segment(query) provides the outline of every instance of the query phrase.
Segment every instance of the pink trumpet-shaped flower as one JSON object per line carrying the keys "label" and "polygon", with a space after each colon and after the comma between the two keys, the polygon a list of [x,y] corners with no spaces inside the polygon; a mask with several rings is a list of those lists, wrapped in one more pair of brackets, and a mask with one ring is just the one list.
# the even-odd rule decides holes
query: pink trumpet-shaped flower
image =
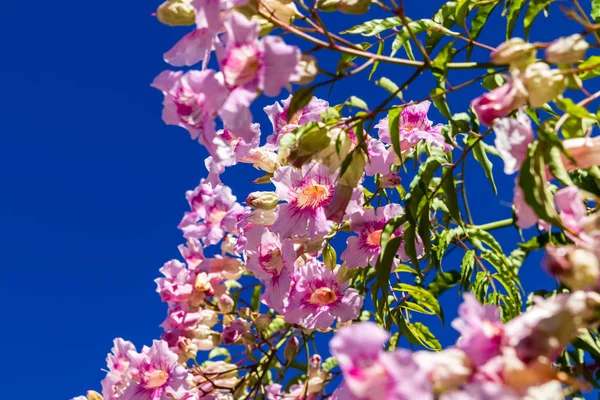
{"label": "pink trumpet-shaped flower", "polygon": [[[359,234],[359,236],[352,236],[348,238],[346,248],[340,258],[345,262],[349,268],[363,267],[368,265],[379,256],[381,249],[380,241],[384,226],[391,218],[404,214],[402,207],[398,204],[390,204],[383,207],[375,209],[367,209],[363,211],[352,214],[350,218],[350,229]],[[409,257],[405,254],[403,244],[398,251],[401,261],[408,261]],[[417,256],[422,256],[424,251],[422,241],[419,239],[417,243]],[[401,229],[398,229],[394,236],[401,236]]]}
{"label": "pink trumpet-shaped flower", "polygon": [[514,76],[512,80],[493,90],[474,99],[471,104],[481,123],[490,127],[495,119],[504,117],[514,110],[524,105],[527,101],[528,93],[519,77]]}
{"label": "pink trumpet-shaped flower", "polygon": [[166,342],[155,340],[151,348],[145,347],[140,354],[131,354],[131,367],[135,372],[137,379],[133,380],[127,389],[123,394],[123,398],[127,399],[146,400],[170,400],[172,396],[181,386],[186,384],[188,373],[186,369],[177,363],[178,355],[170,351]]}
{"label": "pink trumpet-shaped flower", "polygon": [[329,270],[323,263],[315,259],[310,259],[304,266],[297,270],[294,279],[295,283],[289,298],[289,303],[285,308],[283,312],[286,321],[300,325],[307,329],[327,329],[336,319],[345,322],[357,318],[363,303],[363,298],[356,290],[348,287],[348,282],[338,282],[337,277],[338,267],[333,271]]}
{"label": "pink trumpet-shaped flower", "polygon": [[290,239],[280,239],[278,235],[270,231],[265,226],[256,226],[247,233],[247,244],[245,253],[246,263],[246,268],[254,274],[265,286],[265,292],[262,298],[263,302],[270,307],[276,310],[282,310],[284,307],[291,288],[291,276],[294,270],[294,262],[296,258],[296,252],[293,244]]}
{"label": "pink trumpet-shaped flower", "polygon": [[501,344],[503,335],[503,327],[498,307],[487,305],[481,305],[473,295],[469,294],[464,294],[464,301],[458,308],[459,317],[452,322],[452,327],[461,333],[461,337],[457,340],[457,347],[465,352],[471,359],[474,365],[478,367],[486,363],[485,362],[499,354]]}
{"label": "pink trumpet-shaped flower", "polygon": [[188,130],[192,139],[196,139],[208,149],[209,153],[216,153],[220,140],[216,137],[215,126],[215,118],[218,112],[222,107],[227,97],[227,90],[215,76],[214,71],[210,70],[198,71],[192,70],[185,73],[170,71],[164,71],[153,81],[152,86],[162,91],[164,95],[163,107],[163,120],[166,124],[180,126]]}
{"label": "pink trumpet-shaped flower", "polygon": [[[444,151],[451,151],[453,147],[445,142],[444,138],[441,132],[442,124],[434,126],[427,116],[431,101],[423,101],[423,102],[405,107],[401,112],[399,124],[399,131],[400,149],[403,151],[411,149],[417,145],[422,140],[435,146],[442,147]],[[392,143],[390,135],[387,116],[381,120],[375,127],[379,129],[379,136],[382,141],[389,144]]]}
{"label": "pink trumpet-shaped flower", "polygon": [[523,112],[519,112],[516,118],[503,118],[495,120],[493,124],[493,128],[496,135],[495,145],[504,162],[504,172],[507,174],[512,174],[518,171],[526,158],[529,144],[533,142],[534,138],[530,118]]}
{"label": "pink trumpet-shaped flower", "polygon": [[279,141],[282,135],[310,122],[317,122],[321,120],[320,115],[327,110],[329,103],[326,101],[313,96],[307,105],[292,116],[288,122],[287,117],[287,113],[292,97],[290,94],[282,103],[276,102],[269,106],[264,107],[264,110],[272,124],[273,128],[273,134],[269,135],[266,140],[267,142],[266,146],[270,149],[276,150],[279,145]]}
{"label": "pink trumpet-shaped flower", "polygon": [[164,264],[164,265],[159,271],[164,275],[164,278],[157,278],[155,281],[157,285],[157,291],[164,302],[186,302],[191,295],[194,289],[194,282],[196,275],[194,271],[190,271],[185,264],[180,262],[177,260],[172,260]]}
{"label": "pink trumpet-shaped flower", "polygon": [[327,219],[325,210],[332,200],[337,173],[330,174],[327,167],[316,162],[312,162],[303,166],[301,171],[289,166],[279,168],[272,179],[279,199],[288,203],[278,205],[278,215],[272,228],[273,232],[279,233],[281,237],[288,237],[294,235],[303,236],[307,234],[311,238],[318,236],[323,236],[330,231],[334,223]]}

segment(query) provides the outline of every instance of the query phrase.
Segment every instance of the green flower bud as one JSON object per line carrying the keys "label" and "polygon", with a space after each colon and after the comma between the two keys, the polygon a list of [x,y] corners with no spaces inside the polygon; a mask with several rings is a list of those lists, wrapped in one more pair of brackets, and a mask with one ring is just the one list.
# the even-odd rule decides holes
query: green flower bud
{"label": "green flower bud", "polygon": [[566,87],[564,75],[558,69],[552,69],[545,63],[541,62],[537,62],[527,67],[523,75],[523,82],[529,94],[529,104],[533,107],[540,107],[549,101],[562,94]]}
{"label": "green flower bud", "polygon": [[254,321],[255,324],[258,331],[263,331],[267,329],[270,325],[273,319],[271,315],[265,314],[260,314]]}
{"label": "green flower bud", "polygon": [[297,337],[293,336],[288,341],[284,349],[284,357],[287,362],[290,362],[294,360],[298,354],[299,350],[299,341]]}
{"label": "green flower bud", "polygon": [[548,62],[558,64],[572,64],[584,58],[586,50],[588,49],[589,45],[580,34],[575,34],[569,36],[560,38],[556,40],[546,49],[545,58]]}
{"label": "green flower bud", "polygon": [[256,209],[266,210],[270,210],[275,208],[279,202],[279,198],[275,192],[265,192],[257,191],[249,194],[246,200],[246,204]]}
{"label": "green flower bud", "polygon": [[159,6],[156,15],[158,20],[162,23],[169,26],[187,26],[195,24],[195,11],[191,4],[191,0],[168,0]]}

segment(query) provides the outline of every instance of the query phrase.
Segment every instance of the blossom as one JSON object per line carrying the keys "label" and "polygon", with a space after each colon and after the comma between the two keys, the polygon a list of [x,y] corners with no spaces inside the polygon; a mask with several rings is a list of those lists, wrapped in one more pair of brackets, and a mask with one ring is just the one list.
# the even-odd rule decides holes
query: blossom
{"label": "blossom", "polygon": [[507,174],[512,174],[519,170],[526,158],[529,144],[533,142],[534,138],[530,118],[522,111],[517,114],[517,118],[501,118],[494,121],[493,128],[496,135],[495,146],[504,161],[504,172]]}
{"label": "blossom", "polygon": [[288,237],[294,235],[307,235],[312,238],[316,236],[323,236],[330,231],[334,223],[326,218],[326,209],[332,200],[337,173],[330,174],[326,166],[315,162],[303,166],[301,170],[290,167],[281,167],[276,171],[272,180],[275,186],[278,197],[287,203],[278,205],[278,215],[272,228],[273,232],[279,233],[281,237]]}
{"label": "blossom", "polygon": [[166,342],[155,340],[150,348],[144,347],[141,354],[132,354],[131,366],[135,371],[137,380],[133,380],[129,386],[123,394],[123,398],[141,400],[170,400],[170,394],[175,393],[182,385],[186,384],[188,373],[186,369],[177,363],[178,357],[176,354],[170,351]]}
{"label": "blossom", "polygon": [[546,271],[557,278],[562,283],[574,290],[594,289],[600,284],[600,260],[596,254],[589,250],[572,245],[558,247],[550,246],[546,246],[546,255],[542,263],[542,265]]}
{"label": "blossom", "polygon": [[533,44],[525,42],[523,39],[516,37],[508,40],[497,47],[490,55],[490,60],[495,64],[501,65],[504,64],[510,64],[511,68],[526,65],[534,60],[535,52],[535,47]]}
{"label": "blossom", "polygon": [[[349,268],[363,267],[368,265],[377,259],[381,251],[380,241],[384,226],[392,218],[404,214],[402,207],[398,204],[388,204],[386,206],[374,209],[366,209],[361,212],[357,212],[351,215],[350,220],[350,229],[360,235],[347,238],[347,246],[341,256]],[[397,251],[402,261],[408,261],[409,259],[404,250],[404,246],[402,244]],[[422,242],[419,238],[416,244],[417,248],[417,256],[422,256],[424,251]],[[394,236],[402,236],[400,227],[394,234]]]}
{"label": "blossom", "polygon": [[[569,186],[558,190],[555,194],[554,198],[557,208],[560,213],[560,217],[563,224],[570,232],[566,232],[566,235],[577,243],[583,244],[592,239],[583,232],[582,226],[587,213],[585,205],[580,197],[579,190],[576,186]],[[577,237],[579,234],[582,236]]]}
{"label": "blossom", "polygon": [[431,386],[424,371],[420,369],[413,359],[411,352],[403,349],[385,353],[382,347],[389,337],[388,332],[371,322],[363,322],[341,328],[330,342],[330,351],[336,358],[344,376],[343,387],[335,394],[340,399],[353,399],[368,400],[391,399],[407,400],[415,398],[424,399],[433,399]]}
{"label": "blossom", "polygon": [[163,110],[163,120],[166,124],[180,126],[188,130],[192,139],[196,139],[208,149],[211,154],[216,152],[216,141],[220,140],[215,136],[215,117],[225,102],[227,95],[227,90],[215,76],[215,72],[211,70],[198,71],[193,70],[185,72],[164,71],[156,77],[151,85],[164,93]]}
{"label": "blossom", "polygon": [[194,272],[189,270],[185,264],[177,260],[172,260],[164,264],[164,265],[159,271],[166,277],[162,278],[157,278],[155,281],[157,285],[157,291],[164,302],[184,302],[188,300],[194,288],[193,284],[196,276]]}
{"label": "blossom", "polygon": [[528,100],[531,107],[541,107],[547,102],[552,100],[557,96],[563,93],[566,87],[565,76],[557,69],[551,69],[549,65],[543,62],[536,62],[527,67],[523,75],[523,82],[529,94]]}
{"label": "blossom", "polygon": [[585,169],[595,166],[600,165],[600,137],[589,138],[588,136],[583,138],[571,138],[563,141],[563,145],[566,151],[572,156],[575,163],[563,156],[562,156],[565,167],[568,171],[578,168]]}
{"label": "blossom", "polygon": [[[430,101],[424,101],[404,107],[400,115],[399,126],[399,133],[400,149],[403,151],[411,149],[417,145],[422,140],[434,146],[442,147],[444,151],[451,151],[453,147],[449,144],[445,143],[445,140],[441,132],[442,124],[434,126],[427,116],[431,103]],[[381,120],[375,127],[379,130],[379,136],[381,140],[388,144],[392,143],[388,125],[389,121],[387,117]]]}
{"label": "blossom", "polygon": [[183,257],[190,269],[194,269],[201,264],[204,259],[203,247],[198,239],[192,237],[187,240],[186,244],[179,245],[178,248],[182,257]]}
{"label": "blossom", "polygon": [[579,329],[592,327],[589,321],[600,306],[600,294],[592,292],[577,291],[569,294],[561,294],[548,299],[534,297],[535,307],[505,324],[505,335],[503,339],[504,345],[515,349],[518,357],[524,362],[528,362],[542,355],[550,359],[557,357],[566,345],[577,336]]}
{"label": "blossom", "polygon": [[194,377],[198,388],[205,394],[218,393],[222,391],[228,391],[236,386],[238,379],[237,375],[238,367],[237,365],[228,363],[223,361],[207,361],[202,365],[201,374]]}
{"label": "blossom", "polygon": [[216,132],[216,137],[220,140],[221,148],[214,156],[210,156],[206,161],[207,169],[214,174],[221,174],[226,167],[234,165],[242,159],[248,156],[258,148],[261,134],[260,125],[255,123],[250,126],[253,135],[250,142],[241,138],[227,127]]}
{"label": "blossom", "polygon": [[390,166],[395,162],[395,155],[391,150],[390,152],[380,140],[367,140],[366,142],[369,159],[366,164],[364,169],[367,176],[373,176],[377,174],[386,175],[390,170]]}
{"label": "blossom", "polygon": [[500,317],[499,308],[489,305],[481,305],[472,294],[464,294],[464,301],[459,307],[458,311],[459,317],[452,322],[452,327],[461,333],[456,347],[462,350],[469,356],[476,367],[484,364],[485,362],[498,354],[502,340],[503,334],[503,326]]}
{"label": "blossom", "polygon": [[466,383],[473,373],[473,368],[470,360],[466,353],[460,350],[451,348],[440,352],[420,351],[414,353],[413,358],[421,370],[425,371],[436,392],[442,392],[457,388]]}
{"label": "blossom", "polygon": [[318,122],[321,120],[320,115],[327,110],[329,105],[327,101],[318,98],[313,96],[307,105],[295,113],[288,121],[287,114],[292,97],[290,94],[282,103],[276,102],[269,106],[264,107],[264,110],[272,124],[273,128],[273,133],[266,138],[266,146],[274,150],[278,149],[280,137],[284,134],[290,132],[297,128],[310,122]]}
{"label": "blossom", "polygon": [[516,218],[515,224],[520,228],[525,229],[531,227],[538,223],[539,219],[537,215],[531,206],[526,202],[524,193],[518,182],[518,178],[515,182],[513,200],[514,211]]}
{"label": "blossom", "polygon": [[276,310],[282,310],[290,291],[291,277],[294,270],[294,262],[296,258],[296,253],[290,239],[280,239],[278,235],[270,231],[263,226],[257,226],[247,233],[247,244],[245,253],[246,263],[246,268],[254,274],[265,286],[265,292],[262,298],[263,302],[270,307]]}
{"label": "blossom", "polygon": [[279,94],[282,87],[289,83],[295,74],[300,57],[300,53],[297,47],[287,45],[281,38],[273,36],[267,36],[258,41],[259,25],[236,12],[228,13],[224,24],[227,34],[226,47],[216,47],[217,55],[225,83],[231,92],[221,111],[220,115],[226,125],[242,138],[250,142],[252,134],[250,127],[251,115],[248,107],[257,95],[258,90],[262,90],[267,96],[275,96]]}
{"label": "blossom", "polygon": [[495,119],[504,117],[514,110],[525,104],[527,100],[528,93],[524,85],[519,76],[515,74],[512,80],[487,93],[484,94],[472,100],[471,104],[479,120],[482,124],[490,126]]}
{"label": "blossom", "polygon": [[193,211],[186,213],[179,225],[186,238],[193,237],[200,239],[206,245],[218,243],[224,236],[226,232],[234,232],[238,218],[243,213],[243,207],[236,200],[229,187],[221,185],[217,185],[206,194],[200,197],[202,203],[194,203]]}
{"label": "blossom", "polygon": [[356,290],[348,287],[348,282],[338,282],[337,277],[339,267],[332,271],[327,268],[323,263],[315,259],[311,259],[302,267],[296,270],[294,278],[295,283],[289,298],[289,303],[282,312],[286,321],[300,325],[308,329],[326,329],[337,319],[343,322],[357,318],[364,300]]}
{"label": "blossom", "polygon": [[199,62],[204,60],[203,69],[208,64],[210,54],[213,48],[213,42],[215,37],[214,33],[209,32],[208,28],[197,28],[187,34],[182,38],[168,51],[164,55],[164,60],[169,64],[176,67],[191,66]]}
{"label": "blossom", "polygon": [[585,40],[581,34],[574,34],[569,36],[560,38],[551,43],[546,49],[545,54],[545,59],[549,62],[559,64],[575,63],[584,58],[589,45]]}

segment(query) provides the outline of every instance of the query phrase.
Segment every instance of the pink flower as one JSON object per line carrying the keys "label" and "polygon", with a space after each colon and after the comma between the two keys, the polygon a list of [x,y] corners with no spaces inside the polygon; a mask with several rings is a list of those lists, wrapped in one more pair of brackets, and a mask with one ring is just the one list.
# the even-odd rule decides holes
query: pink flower
{"label": "pink flower", "polygon": [[265,292],[262,298],[263,302],[270,307],[276,310],[282,310],[290,292],[291,276],[294,270],[294,262],[296,258],[296,252],[290,239],[280,239],[278,235],[271,232],[266,228],[262,226],[258,226],[251,229],[247,234],[247,245],[245,253],[246,263],[246,268],[254,274],[265,286]]}
{"label": "pink flower", "polygon": [[579,193],[579,189],[575,186],[568,186],[557,191],[554,198],[557,208],[560,212],[560,218],[565,227],[572,232],[565,232],[566,235],[575,242],[581,245],[585,245],[586,243],[590,243],[594,240],[583,231],[583,225],[587,212],[585,205],[583,202]]}
{"label": "pink flower", "polygon": [[[402,208],[399,204],[389,204],[383,207],[375,209],[366,209],[362,212],[353,213],[350,219],[350,229],[359,234],[359,236],[352,236],[348,238],[346,248],[340,258],[345,262],[349,268],[363,267],[368,265],[378,258],[381,250],[380,241],[382,232],[385,225],[391,218],[402,215],[404,212]],[[398,251],[401,260],[407,262],[409,258],[404,251],[404,247],[402,244]],[[417,255],[422,256],[424,252],[422,241],[419,239],[417,243]],[[397,229],[395,236],[401,236],[401,229]]]}
{"label": "pink flower", "polygon": [[364,300],[355,289],[348,288],[348,282],[337,282],[338,267],[333,271],[329,270],[323,263],[315,259],[311,259],[301,268],[296,270],[295,283],[289,298],[289,303],[283,312],[286,321],[300,325],[307,329],[326,329],[337,319],[343,322],[352,320],[358,317]]}
{"label": "pink flower", "polygon": [[539,356],[544,356],[551,360],[558,356],[562,351],[577,335],[580,329],[590,327],[589,321],[600,306],[600,294],[593,292],[576,291],[568,294],[560,294],[554,297],[546,299],[535,297],[535,306],[528,311],[520,315],[506,324],[503,345],[514,348],[519,358],[526,363],[535,359]]}
{"label": "pink flower", "polygon": [[373,176],[377,174],[386,175],[390,170],[390,166],[395,162],[395,155],[393,151],[389,151],[381,141],[377,140],[368,140],[366,141],[369,158],[365,166],[365,174],[368,176]]}
{"label": "pink flower", "polygon": [[524,105],[527,101],[528,93],[524,86],[522,81],[516,76],[512,81],[506,83],[499,87],[472,100],[471,104],[480,122],[485,125],[490,126],[495,119],[504,117],[514,110]]}
{"label": "pink flower", "polygon": [[251,152],[259,146],[261,132],[259,124],[252,124],[251,129],[254,134],[250,143],[235,134],[227,127],[216,132],[216,135],[222,144],[220,149],[215,156],[209,157],[206,162],[207,168],[211,173],[220,174],[224,171],[225,167],[231,166],[237,164],[241,158],[248,156]]}
{"label": "pink flower", "polygon": [[164,71],[153,80],[152,86],[162,91],[164,95],[163,107],[163,120],[166,124],[181,126],[189,131],[192,139],[196,139],[208,149],[211,154],[215,153],[216,149],[215,118],[227,98],[227,90],[215,76],[214,71],[210,70],[198,71],[192,70],[185,73],[170,71]]}
{"label": "pink flower", "polygon": [[495,120],[493,124],[493,128],[496,134],[495,145],[504,162],[504,172],[507,174],[512,174],[519,170],[522,164],[526,158],[529,144],[533,142],[534,138],[530,119],[524,112],[520,111],[517,115],[517,118],[503,118]]}
{"label": "pink flower", "polygon": [[464,351],[471,359],[475,366],[481,366],[488,360],[499,354],[503,332],[503,326],[500,318],[500,314],[497,307],[488,305],[481,305],[472,294],[464,294],[464,301],[459,307],[458,311],[459,317],[452,322],[452,327],[461,333],[456,347]]}
{"label": "pink flower", "polygon": [[166,277],[162,278],[157,278],[155,281],[157,285],[157,291],[160,295],[163,302],[186,302],[192,293],[194,287],[193,286],[196,274],[188,269],[186,265],[176,260],[172,260],[164,264],[164,265],[159,271]]}
{"label": "pink flower", "polygon": [[281,88],[288,84],[295,74],[300,55],[298,48],[286,44],[281,38],[273,36],[267,36],[258,41],[259,26],[255,21],[251,21],[239,13],[233,12],[228,15],[224,24],[227,32],[226,47],[216,47],[217,55],[225,83],[232,91],[222,109],[220,115],[226,125],[242,138],[250,142],[252,134],[250,127],[252,117],[248,107],[257,95],[258,91],[262,90],[267,96],[277,96],[280,92]]}
{"label": "pink flower", "polygon": [[275,150],[279,147],[279,141],[282,135],[310,122],[317,122],[321,121],[320,115],[327,110],[329,105],[327,101],[320,99],[316,97],[312,97],[310,101],[305,107],[298,111],[287,121],[287,113],[292,96],[291,95],[282,101],[281,106],[278,101],[269,106],[263,108],[273,126],[273,134],[269,135],[266,140],[267,142],[266,146]]}
{"label": "pink flower", "polygon": [[146,400],[170,400],[172,394],[176,392],[180,386],[185,385],[188,374],[187,370],[182,366],[177,363],[178,355],[170,351],[166,342],[155,340],[150,348],[144,347],[141,354],[132,354],[131,366],[135,371],[138,380],[133,380],[122,396],[127,399]]}
{"label": "pink flower", "polygon": [[201,264],[204,259],[203,247],[197,238],[188,238],[187,243],[177,246],[180,253],[189,267],[190,269],[194,270]]}
{"label": "pink flower", "polygon": [[338,173],[330,174],[327,167],[316,162],[303,165],[301,171],[289,166],[279,168],[272,179],[279,199],[289,203],[278,205],[278,215],[272,228],[273,232],[279,233],[281,237],[288,237],[294,235],[307,235],[311,238],[326,235],[335,224],[326,218],[326,208],[331,203]]}
{"label": "pink flower", "polygon": [[193,237],[201,239],[205,245],[216,244],[223,238],[226,232],[232,232],[235,230],[238,218],[243,213],[243,208],[240,204],[236,202],[236,197],[232,195],[230,187],[221,185],[216,185],[212,190],[203,195],[197,196],[191,195],[193,207],[191,212],[186,213],[179,225],[179,229],[183,231],[186,238]]}
{"label": "pink flower", "polygon": [[433,399],[432,389],[425,374],[413,360],[411,352],[404,350],[398,350],[387,353],[383,351],[383,346],[389,337],[388,333],[377,325],[371,322],[354,324],[341,328],[330,342],[330,350],[337,360],[344,377],[343,389],[335,392],[338,399],[353,399],[368,400],[391,399],[407,400],[415,398],[424,399]]}
{"label": "pink flower", "polygon": [[128,386],[131,380],[131,372],[129,367],[131,363],[131,355],[136,353],[135,347],[132,343],[121,338],[117,338],[113,340],[114,345],[111,352],[107,357],[106,362],[109,370],[106,376],[102,382],[102,391],[103,397],[107,400],[113,400],[121,398],[122,393]]}
{"label": "pink flower", "polygon": [[[423,101],[423,102],[405,107],[401,112],[399,124],[399,133],[400,147],[402,151],[408,150],[413,148],[422,140],[435,146],[442,147],[444,151],[451,151],[453,147],[446,143],[441,131],[442,125],[440,124],[434,126],[427,116],[431,101]],[[379,129],[379,138],[386,143],[391,144],[388,118],[384,118],[374,127]]]}
{"label": "pink flower", "polygon": [[577,168],[582,169],[586,169],[595,166],[600,165],[600,137],[589,138],[588,136],[583,138],[573,138],[564,140],[563,145],[567,151],[571,154],[576,163],[575,165],[563,155],[563,162],[567,170],[570,171]]}
{"label": "pink flower", "polygon": [[522,229],[526,229],[533,226],[538,223],[539,219],[537,215],[531,206],[526,202],[523,191],[520,186],[519,187],[518,178],[515,182],[513,203],[514,207],[514,211],[516,218],[516,225]]}
{"label": "pink flower", "polygon": [[186,35],[181,39],[168,51],[164,55],[164,61],[171,65],[176,67],[191,66],[199,62],[204,60],[203,70],[208,63],[211,52],[213,48],[213,42],[215,38],[215,34],[211,32],[206,28],[197,28]]}

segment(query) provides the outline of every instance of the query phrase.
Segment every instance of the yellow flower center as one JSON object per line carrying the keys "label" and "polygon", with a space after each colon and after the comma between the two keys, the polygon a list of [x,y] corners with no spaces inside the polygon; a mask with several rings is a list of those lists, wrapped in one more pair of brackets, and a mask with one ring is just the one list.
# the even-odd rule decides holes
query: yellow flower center
{"label": "yellow flower center", "polygon": [[146,382],[146,388],[149,388],[153,389],[161,387],[168,381],[169,375],[167,372],[160,370],[156,370],[145,373]]}
{"label": "yellow flower center", "polygon": [[318,289],[313,292],[310,298],[309,302],[316,305],[323,306],[328,305],[336,301],[338,297],[335,292],[331,289],[327,287],[323,287]]}
{"label": "yellow flower center", "polygon": [[210,213],[209,214],[207,219],[208,219],[210,223],[214,224],[218,224],[219,223],[223,220],[227,213],[227,211],[219,210],[218,211],[214,211]]}
{"label": "yellow flower center", "polygon": [[383,230],[377,230],[370,232],[367,236],[366,241],[367,245],[372,246],[380,246],[382,231]]}
{"label": "yellow flower center", "polygon": [[329,196],[329,192],[328,188],[322,185],[315,185],[307,186],[299,192],[297,200],[299,207],[304,208],[316,208],[320,206]]}

